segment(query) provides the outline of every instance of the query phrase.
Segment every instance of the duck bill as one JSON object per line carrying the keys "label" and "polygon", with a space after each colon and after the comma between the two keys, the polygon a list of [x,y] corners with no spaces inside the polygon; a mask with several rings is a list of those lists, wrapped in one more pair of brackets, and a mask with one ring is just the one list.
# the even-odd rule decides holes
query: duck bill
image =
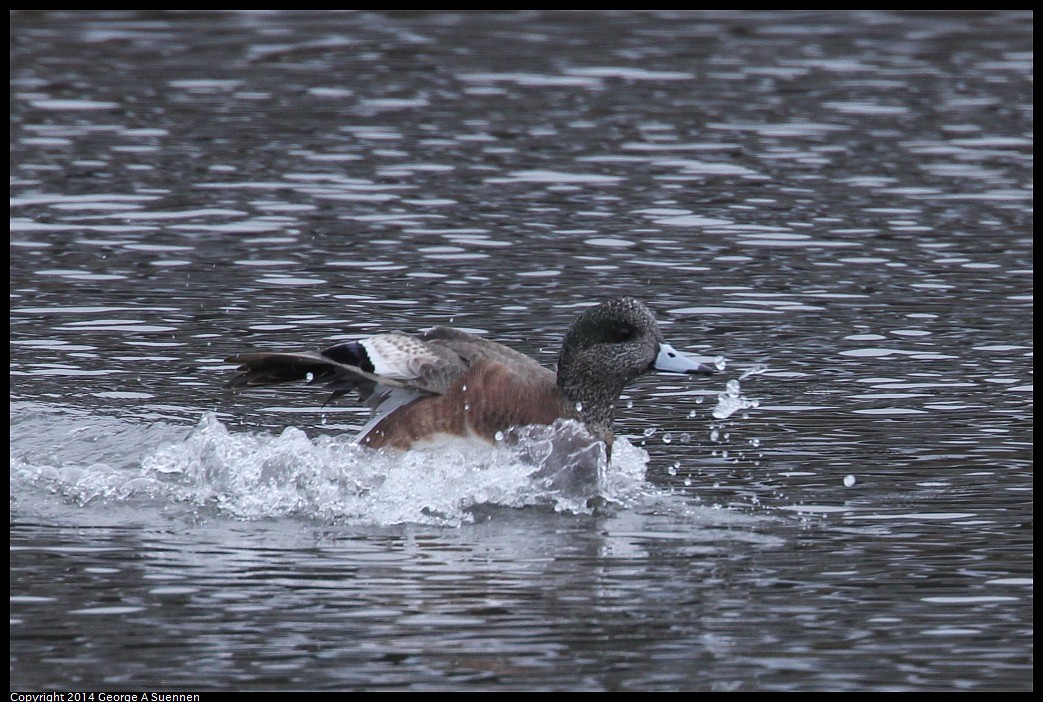
{"label": "duck bill", "polygon": [[661,343],[659,347],[659,353],[651,365],[652,369],[659,371],[677,373],[705,375],[712,375],[716,370],[708,365],[691,361],[666,343]]}

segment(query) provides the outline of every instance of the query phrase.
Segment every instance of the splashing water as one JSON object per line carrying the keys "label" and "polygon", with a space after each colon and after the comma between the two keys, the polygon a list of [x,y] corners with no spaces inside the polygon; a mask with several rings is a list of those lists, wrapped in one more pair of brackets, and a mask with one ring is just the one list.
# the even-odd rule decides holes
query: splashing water
{"label": "splashing water", "polygon": [[766,365],[760,364],[755,364],[741,374],[738,380],[741,381],[753,376],[759,375],[767,372],[768,368]]}
{"label": "splashing water", "polygon": [[430,449],[404,452],[363,448],[347,436],[310,437],[293,426],[277,434],[230,432],[214,413],[206,413],[186,437],[153,442],[139,459],[125,456],[121,461],[76,465],[76,459],[24,455],[12,460],[12,484],[44,483],[50,490],[80,505],[117,502],[138,505],[181,503],[244,520],[287,517],[375,525],[414,523],[454,526],[472,521],[474,507],[487,506],[550,508],[560,512],[590,513],[605,500],[625,506],[641,496],[649,455],[620,437],[614,444],[611,465],[607,461],[602,444],[592,442],[582,425],[565,420],[550,426],[523,427],[509,432],[495,447],[455,440]]}
{"label": "splashing water", "polygon": [[731,416],[738,411],[750,408],[755,408],[759,406],[759,400],[752,400],[742,395],[739,381],[735,379],[731,379],[726,383],[726,387],[724,392],[718,395],[718,401],[711,415],[717,419],[725,419]]}

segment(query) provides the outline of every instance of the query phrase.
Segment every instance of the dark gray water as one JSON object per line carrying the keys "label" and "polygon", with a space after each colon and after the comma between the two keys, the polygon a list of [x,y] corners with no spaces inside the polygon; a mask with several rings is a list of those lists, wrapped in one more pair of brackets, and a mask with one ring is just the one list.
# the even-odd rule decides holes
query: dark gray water
{"label": "dark gray water", "polygon": [[[1033,673],[1032,338],[1033,16],[1029,13],[58,13],[11,14],[11,689],[692,690],[1031,690]],[[561,334],[583,305],[617,294],[636,294],[654,308],[671,343],[697,358],[726,358],[727,370],[707,381],[648,375],[627,391],[617,416],[618,451],[603,489],[611,504],[598,512],[534,483],[511,454],[463,449],[378,456],[349,442],[366,413],[348,402],[321,409],[322,395],[304,391],[229,397],[219,389],[231,372],[220,359],[242,348],[310,348],[372,332],[448,323],[484,332],[552,365]]]}

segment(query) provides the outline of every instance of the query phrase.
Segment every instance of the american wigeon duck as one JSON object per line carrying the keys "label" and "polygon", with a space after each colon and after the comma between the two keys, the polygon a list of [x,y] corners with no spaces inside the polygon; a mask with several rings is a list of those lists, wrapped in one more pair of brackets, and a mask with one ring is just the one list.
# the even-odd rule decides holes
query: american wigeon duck
{"label": "american wigeon duck", "polygon": [[327,402],[353,390],[374,410],[374,416],[359,434],[359,442],[368,447],[406,449],[448,436],[477,438],[494,443],[513,427],[553,424],[559,418],[578,420],[611,451],[615,405],[625,385],[649,370],[710,376],[713,368],[687,359],[666,343],[650,309],[634,298],[620,296],[584,311],[568,330],[564,338],[556,372],[507,346],[449,327],[436,327],[418,335],[387,333],[340,344],[315,352],[257,352],[232,355],[225,362],[239,364],[238,373],[225,387],[238,390],[300,380],[317,383],[332,391]]}

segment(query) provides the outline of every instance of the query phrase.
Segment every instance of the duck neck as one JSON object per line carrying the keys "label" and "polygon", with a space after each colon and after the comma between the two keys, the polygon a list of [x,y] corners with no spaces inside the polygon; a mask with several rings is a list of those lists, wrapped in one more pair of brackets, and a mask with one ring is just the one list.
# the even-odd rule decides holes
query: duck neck
{"label": "duck neck", "polygon": [[559,362],[558,377],[558,387],[564,397],[570,411],[574,411],[578,418],[594,432],[599,435],[607,435],[611,433],[611,427],[614,419],[615,405],[623,388],[604,385],[607,379],[602,377],[586,377],[581,369],[571,367],[564,356]]}

